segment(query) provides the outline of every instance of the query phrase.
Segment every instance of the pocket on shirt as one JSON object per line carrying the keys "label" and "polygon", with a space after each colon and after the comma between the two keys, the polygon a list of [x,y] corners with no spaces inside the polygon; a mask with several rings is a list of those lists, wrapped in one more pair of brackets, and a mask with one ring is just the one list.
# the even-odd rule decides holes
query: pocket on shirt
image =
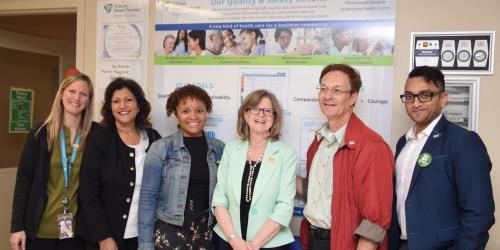
{"label": "pocket on shirt", "polygon": [[458,237],[459,231],[459,227],[447,227],[449,228],[445,228],[439,229],[438,233],[438,237],[441,242],[456,240]]}

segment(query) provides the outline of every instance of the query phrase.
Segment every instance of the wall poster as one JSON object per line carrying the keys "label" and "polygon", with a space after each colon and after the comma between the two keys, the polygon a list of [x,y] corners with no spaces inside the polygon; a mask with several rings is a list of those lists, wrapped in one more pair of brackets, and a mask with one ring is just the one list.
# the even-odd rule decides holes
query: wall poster
{"label": "wall poster", "polygon": [[30,89],[24,89],[11,87],[10,90],[9,101],[10,99],[9,112],[9,133],[28,133],[32,127],[33,113],[34,94],[34,90]]}
{"label": "wall poster", "polygon": [[[177,124],[175,118],[166,118],[165,105],[167,97],[175,88],[190,84],[200,86],[208,92],[214,102],[214,109],[208,120],[206,130],[212,135],[226,142],[237,138],[236,131],[237,111],[242,100],[251,91],[263,88],[275,93],[284,108],[284,125],[281,140],[296,149],[299,156],[298,174],[305,177],[305,153],[317,129],[325,122],[318,105],[319,75],[322,68],[329,63],[345,63],[353,66],[360,71],[364,83],[354,110],[361,119],[390,142],[392,106],[395,1],[368,1],[356,2],[336,0],[253,0],[243,1],[227,0],[193,1],[181,0],[176,1],[156,0],[156,9],[154,73],[152,107],[152,120],[155,128],[164,136],[174,132]],[[303,202],[296,201],[295,215],[292,221],[292,231],[298,236],[298,222],[301,217]],[[201,46],[194,46],[187,37],[199,37]]]}
{"label": "wall poster", "polygon": [[108,84],[116,77],[124,77],[131,78],[138,82],[147,94],[147,64],[148,62],[147,49],[149,6],[148,0],[97,0],[97,39],[96,78],[95,82],[97,104],[100,104],[103,99],[104,91]]}

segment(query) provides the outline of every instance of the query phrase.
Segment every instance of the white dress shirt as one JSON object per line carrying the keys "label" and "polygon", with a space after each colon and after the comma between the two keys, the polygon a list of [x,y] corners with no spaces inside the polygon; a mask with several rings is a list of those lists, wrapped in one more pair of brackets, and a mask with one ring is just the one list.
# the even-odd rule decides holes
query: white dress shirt
{"label": "white dress shirt", "polygon": [[397,215],[401,231],[400,239],[406,240],[407,238],[405,204],[412,178],[412,177],[416,163],[427,140],[431,134],[434,128],[443,115],[441,114],[430,123],[424,130],[417,134],[415,134],[415,125],[406,133],[406,144],[402,149],[396,160],[396,166],[395,171],[396,177]]}
{"label": "white dress shirt", "polygon": [[[141,131],[141,136],[139,144],[135,145],[127,145],[130,147],[135,149],[135,169],[136,174],[135,185],[130,207],[126,226],[124,235],[124,239],[138,237],[138,210],[140,190],[141,189],[143,173],[145,157],[146,157],[146,150],[149,144],[149,139],[145,131]],[[129,203],[129,200],[125,201]]]}

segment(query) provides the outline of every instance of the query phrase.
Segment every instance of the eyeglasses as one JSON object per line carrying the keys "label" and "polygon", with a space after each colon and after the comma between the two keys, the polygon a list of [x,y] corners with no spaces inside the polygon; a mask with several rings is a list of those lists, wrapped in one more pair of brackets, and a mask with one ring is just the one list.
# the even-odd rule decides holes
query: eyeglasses
{"label": "eyeglasses", "polygon": [[436,95],[438,95],[442,93],[441,91],[432,92],[428,91],[424,92],[422,92],[418,94],[412,94],[408,93],[400,95],[400,97],[403,103],[412,103],[415,101],[415,97],[417,97],[420,103],[421,102],[427,102],[431,101],[433,96]]}
{"label": "eyeglasses", "polygon": [[280,40],[291,40],[291,36],[285,35],[281,35],[277,38]]}
{"label": "eyeglasses", "polygon": [[319,92],[322,93],[326,94],[326,93],[330,92],[336,95],[340,95],[344,93],[351,93],[351,91],[349,90],[342,90],[335,87],[331,88],[323,85],[319,87]]}
{"label": "eyeglasses", "polygon": [[244,109],[255,115],[257,115],[262,111],[264,115],[269,117],[274,115],[275,112],[274,109],[270,108],[262,108],[255,107],[251,107]]}

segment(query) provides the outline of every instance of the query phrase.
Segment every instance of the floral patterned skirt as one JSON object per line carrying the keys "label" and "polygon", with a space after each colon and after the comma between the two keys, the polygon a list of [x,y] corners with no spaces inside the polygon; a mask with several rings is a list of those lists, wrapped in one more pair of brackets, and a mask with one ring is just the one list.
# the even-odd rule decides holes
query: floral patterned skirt
{"label": "floral patterned skirt", "polygon": [[155,223],[154,241],[155,249],[160,250],[168,250],[172,249],[179,250],[209,250],[216,249],[213,240],[213,231],[208,226],[208,219],[209,215],[208,210],[203,212],[189,211],[185,212],[184,226],[178,226],[167,223],[157,219]]}

